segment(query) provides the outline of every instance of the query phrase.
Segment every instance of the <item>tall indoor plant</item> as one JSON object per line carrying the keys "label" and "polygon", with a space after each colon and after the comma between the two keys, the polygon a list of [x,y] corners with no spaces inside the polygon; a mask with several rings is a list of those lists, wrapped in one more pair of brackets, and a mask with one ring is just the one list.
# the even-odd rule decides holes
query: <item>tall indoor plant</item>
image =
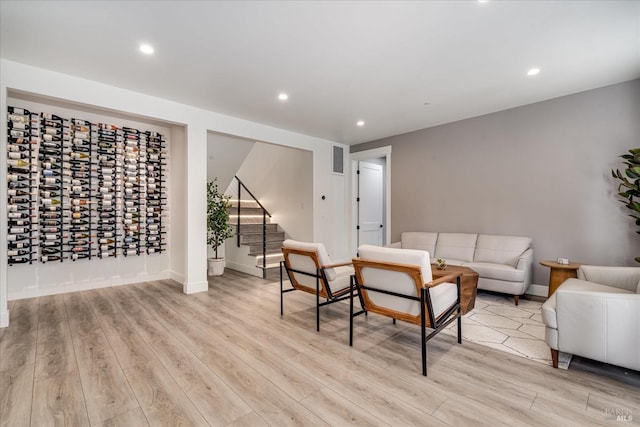
{"label": "tall indoor plant", "polygon": [[215,252],[215,258],[208,258],[208,275],[212,276],[223,275],[225,262],[224,257],[218,257],[218,248],[224,243],[225,239],[229,238],[233,236],[233,230],[229,222],[229,214],[228,210],[231,206],[230,197],[218,191],[217,178],[212,181],[207,183],[207,228],[208,232],[207,239],[207,243]]}
{"label": "tall indoor plant", "polygon": [[[624,164],[627,166],[623,173],[618,169],[612,171],[612,175],[620,181],[618,188],[618,194],[622,203],[633,212],[628,215],[635,219],[635,224],[640,227],[640,202],[637,201],[640,199],[640,148],[629,149],[629,153],[619,156],[624,159]],[[640,262],[640,256],[635,258],[636,262]],[[636,231],[639,235],[640,231]]]}

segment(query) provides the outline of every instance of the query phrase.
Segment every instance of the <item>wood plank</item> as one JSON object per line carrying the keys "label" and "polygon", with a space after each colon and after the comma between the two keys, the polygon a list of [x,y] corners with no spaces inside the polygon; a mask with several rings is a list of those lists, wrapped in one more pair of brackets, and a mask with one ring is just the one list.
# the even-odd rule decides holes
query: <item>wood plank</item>
{"label": "wood plank", "polygon": [[152,360],[144,362],[140,362],[124,370],[145,415],[151,425],[159,425],[176,426],[180,425],[205,426],[209,425],[184,393],[159,362]]}
{"label": "wood plank", "polygon": [[0,371],[17,368],[26,365],[31,365],[35,362],[37,329],[38,319],[38,307],[39,301],[35,299],[16,300],[11,311],[10,328],[6,330],[0,343]]}
{"label": "wood plank", "polygon": [[[173,330],[174,335],[228,385],[250,405],[262,417],[269,423],[276,425],[327,425],[323,421],[309,411],[297,401],[283,391],[276,387],[258,371],[240,360],[232,353],[213,342],[207,334],[191,326],[190,322],[185,321],[170,310],[166,310],[160,305],[151,303],[154,321],[163,324],[165,328]],[[113,295],[117,295],[125,301],[136,295],[119,288],[114,290]]]}
{"label": "wood plank", "polygon": [[85,398],[90,424],[98,424],[139,406],[121,368],[90,306],[84,299],[81,293],[64,294],[65,306]]}
{"label": "wood plank", "polygon": [[35,426],[55,425],[76,426],[88,425],[89,421],[69,328],[67,322],[64,301],[62,295],[41,297],[39,301],[37,347],[31,422]]}
{"label": "wood plank", "polygon": [[12,302],[10,327],[6,329],[0,342],[0,426],[14,426],[29,425],[31,416],[31,405],[33,397],[33,384],[35,364],[35,358],[37,347],[38,299],[26,299]]}
{"label": "wood plank", "polygon": [[227,427],[267,427],[269,426],[256,412],[252,412],[227,425]]}
{"label": "wood plank", "polygon": [[[176,314],[183,312],[189,312],[189,320],[193,326],[205,331],[213,340],[222,344],[239,358],[259,371],[267,378],[297,400],[301,399],[315,392],[321,388],[321,384],[311,378],[303,371],[283,363],[290,353],[286,355],[279,351],[271,351],[273,341],[280,338],[272,332],[261,333],[252,328],[252,334],[245,334],[234,329],[232,324],[225,324],[220,323],[212,324],[208,321],[206,316],[191,306],[176,307],[176,300],[166,299],[163,293],[147,291],[147,287],[132,287],[139,299],[146,304],[160,304],[166,309],[177,309]],[[300,350],[292,350],[296,355]],[[219,327],[224,324],[224,328]]]}
{"label": "wood plank", "polygon": [[63,299],[61,295],[41,297],[39,306],[36,369],[36,378],[44,378],[77,372],[77,366]]}
{"label": "wood plank", "polygon": [[47,375],[37,378],[34,385],[31,421],[31,426],[87,426],[89,422],[81,385],[78,373],[74,372],[52,376]]}
{"label": "wood plank", "polygon": [[131,427],[148,427],[149,424],[141,408],[136,408],[105,421],[100,425],[103,427],[118,427],[122,426]]}
{"label": "wood plank", "polygon": [[389,426],[391,425],[372,415],[349,400],[327,388],[323,388],[300,402],[310,410],[323,419],[331,425],[336,426],[346,425],[353,426]]}
{"label": "wood plank", "polygon": [[638,373],[630,372],[624,377],[589,371],[588,365],[575,365],[566,372],[473,343],[456,344],[454,337],[441,334],[428,343],[429,377],[420,376],[420,335],[417,327],[371,315],[357,318],[354,347],[348,346],[348,304],[342,302],[323,308],[320,334],[315,331],[315,300],[302,292],[286,294],[284,317],[279,314],[279,285],[275,283],[228,270],[223,277],[211,279],[208,293],[183,295],[181,285],[171,280],[9,302],[13,322],[0,335],[0,405],[0,426],[45,425],[140,426],[173,424],[242,426],[291,425],[421,425],[489,426],[610,425],[616,413],[630,413],[635,426],[640,420]]}
{"label": "wood plank", "polygon": [[[96,307],[101,306],[99,317],[111,342],[115,344],[114,349],[125,367],[137,368],[150,360],[157,361],[157,365],[166,369],[179,389],[186,394],[208,422],[214,425],[225,425],[252,411],[241,398],[176,339],[152,318],[141,305],[131,298],[115,297],[113,301],[103,301],[105,290],[90,292],[90,300],[96,303]],[[134,335],[138,338],[121,343],[118,336],[130,337]],[[162,380],[158,379],[155,384],[168,383],[166,379]],[[148,371],[152,374],[160,374],[159,369]],[[132,357],[132,352],[137,355]],[[145,357],[139,356],[146,353]],[[153,352],[149,346],[153,347]]]}
{"label": "wood plank", "polygon": [[0,426],[6,427],[30,426],[31,406],[33,395],[34,364],[30,365],[24,365],[11,369],[0,371]]}

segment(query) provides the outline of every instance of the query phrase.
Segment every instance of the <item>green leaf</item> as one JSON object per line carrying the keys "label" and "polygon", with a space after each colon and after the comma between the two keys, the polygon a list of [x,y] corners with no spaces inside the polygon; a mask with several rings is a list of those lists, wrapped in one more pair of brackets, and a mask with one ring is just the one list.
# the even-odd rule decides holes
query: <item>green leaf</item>
{"label": "green leaf", "polygon": [[635,260],[635,261],[640,263],[640,257],[636,257]]}

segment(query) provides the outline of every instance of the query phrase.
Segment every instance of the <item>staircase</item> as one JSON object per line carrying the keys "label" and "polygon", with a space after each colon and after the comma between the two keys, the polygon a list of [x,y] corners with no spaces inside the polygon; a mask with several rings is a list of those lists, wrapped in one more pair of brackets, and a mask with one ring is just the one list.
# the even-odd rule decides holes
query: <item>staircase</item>
{"label": "staircase", "polygon": [[279,279],[279,264],[282,259],[281,247],[286,235],[276,223],[271,223],[270,215],[264,210],[256,200],[250,199],[240,199],[240,226],[238,231],[238,199],[232,199],[229,211],[229,221],[237,237],[237,246],[248,246],[248,255],[255,258],[255,266],[263,270],[263,279]]}

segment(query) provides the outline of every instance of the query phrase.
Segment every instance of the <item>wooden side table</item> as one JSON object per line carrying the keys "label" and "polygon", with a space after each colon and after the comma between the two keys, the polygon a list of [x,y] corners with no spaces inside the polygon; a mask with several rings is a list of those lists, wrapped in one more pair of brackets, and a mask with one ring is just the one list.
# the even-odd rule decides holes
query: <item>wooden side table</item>
{"label": "wooden side table", "polygon": [[549,267],[550,271],[548,295],[549,298],[564,281],[570,278],[577,278],[577,271],[580,266],[578,263],[564,264],[560,264],[554,261],[544,260],[539,262],[542,266]]}

